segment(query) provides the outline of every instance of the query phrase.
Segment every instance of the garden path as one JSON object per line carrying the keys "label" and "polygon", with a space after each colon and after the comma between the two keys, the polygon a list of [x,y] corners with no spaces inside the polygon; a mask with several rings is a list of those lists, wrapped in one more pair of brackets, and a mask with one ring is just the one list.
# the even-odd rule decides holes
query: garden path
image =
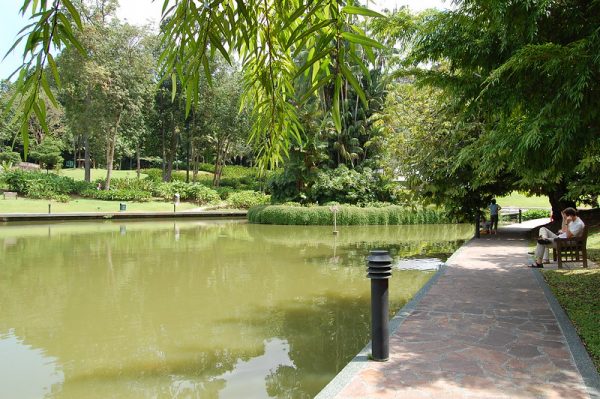
{"label": "garden path", "polygon": [[386,362],[367,361],[370,348],[366,348],[316,397],[320,399],[333,398],[449,398],[600,398],[600,379],[572,326],[550,292],[538,270],[527,268],[530,258],[527,253],[530,242],[525,234],[542,221],[534,221],[502,228],[499,234],[471,240],[449,259],[446,268],[436,276],[425,294],[408,305],[390,322],[394,331],[390,337],[390,359]]}

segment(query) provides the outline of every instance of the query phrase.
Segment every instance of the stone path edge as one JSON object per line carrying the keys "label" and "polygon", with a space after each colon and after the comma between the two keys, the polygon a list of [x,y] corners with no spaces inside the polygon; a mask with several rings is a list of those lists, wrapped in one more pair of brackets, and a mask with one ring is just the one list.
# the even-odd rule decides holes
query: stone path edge
{"label": "stone path edge", "polygon": [[[353,376],[368,364],[368,358],[371,351],[371,340],[319,393],[315,397],[315,399],[328,399],[333,398],[349,383]],[[454,257],[458,255],[471,240],[469,240],[451,255],[448,259],[428,281],[405,306],[403,306],[389,322],[390,336],[398,329],[406,318],[413,312],[415,308],[428,292],[431,288],[444,273]]]}
{"label": "stone path edge", "polygon": [[537,281],[541,287],[562,331],[572,355],[576,366],[581,374],[591,399],[600,399],[600,376],[597,371],[574,326],[554,295],[543,277],[541,272],[537,270],[532,270]]}

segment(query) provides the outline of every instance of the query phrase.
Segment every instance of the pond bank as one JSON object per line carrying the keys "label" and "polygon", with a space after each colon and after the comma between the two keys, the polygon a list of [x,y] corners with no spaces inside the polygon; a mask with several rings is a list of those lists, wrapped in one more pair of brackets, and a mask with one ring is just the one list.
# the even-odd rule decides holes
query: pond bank
{"label": "pond bank", "polygon": [[390,337],[390,361],[382,363],[367,361],[368,348],[358,355],[316,398],[353,398],[376,397],[381,398],[478,397],[510,398],[517,397],[549,397],[600,398],[600,379],[573,327],[549,290],[538,271],[526,268],[529,258],[527,232],[534,227],[531,223],[523,223],[520,229],[515,227],[502,228],[498,235],[471,240],[449,259],[446,268],[437,275],[437,279],[412,309],[403,309],[399,314],[401,321]]}
{"label": "pond bank", "polygon": [[0,214],[0,222],[44,221],[81,220],[104,220],[108,219],[117,220],[144,219],[161,219],[184,218],[245,218],[247,215],[247,211],[229,211],[224,210],[220,211],[189,211],[167,212],[91,212],[69,213],[22,213]]}

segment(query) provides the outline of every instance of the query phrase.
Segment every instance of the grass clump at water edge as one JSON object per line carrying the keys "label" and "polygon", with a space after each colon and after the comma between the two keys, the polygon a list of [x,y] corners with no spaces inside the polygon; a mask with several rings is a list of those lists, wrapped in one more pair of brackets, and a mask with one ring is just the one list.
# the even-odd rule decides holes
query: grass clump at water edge
{"label": "grass clump at water edge", "polygon": [[[452,223],[457,221],[448,216],[444,210],[431,208],[414,209],[393,205],[381,207],[362,207],[347,205],[338,205],[336,221],[338,225],[395,225]],[[263,224],[292,225],[333,225],[333,212],[330,206],[313,206],[263,205],[250,208],[248,212],[248,219],[250,223]]]}

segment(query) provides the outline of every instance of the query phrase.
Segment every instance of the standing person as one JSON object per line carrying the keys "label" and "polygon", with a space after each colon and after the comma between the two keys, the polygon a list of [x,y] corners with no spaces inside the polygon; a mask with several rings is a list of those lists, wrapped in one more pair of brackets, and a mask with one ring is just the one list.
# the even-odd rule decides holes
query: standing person
{"label": "standing person", "polygon": [[496,199],[492,199],[490,206],[489,204],[490,216],[490,220],[491,226],[490,233],[495,235],[498,228],[499,213],[499,210],[503,208],[496,203]]}
{"label": "standing person", "polygon": [[543,262],[548,260],[549,256],[549,246],[552,245],[555,238],[564,238],[579,237],[583,234],[585,226],[582,220],[577,215],[577,211],[573,208],[569,207],[564,209],[561,213],[563,218],[563,227],[566,221],[566,227],[560,230],[558,236],[545,227],[540,227],[539,234],[540,238],[536,246],[535,255],[535,262],[529,267],[538,268],[543,268]]}

